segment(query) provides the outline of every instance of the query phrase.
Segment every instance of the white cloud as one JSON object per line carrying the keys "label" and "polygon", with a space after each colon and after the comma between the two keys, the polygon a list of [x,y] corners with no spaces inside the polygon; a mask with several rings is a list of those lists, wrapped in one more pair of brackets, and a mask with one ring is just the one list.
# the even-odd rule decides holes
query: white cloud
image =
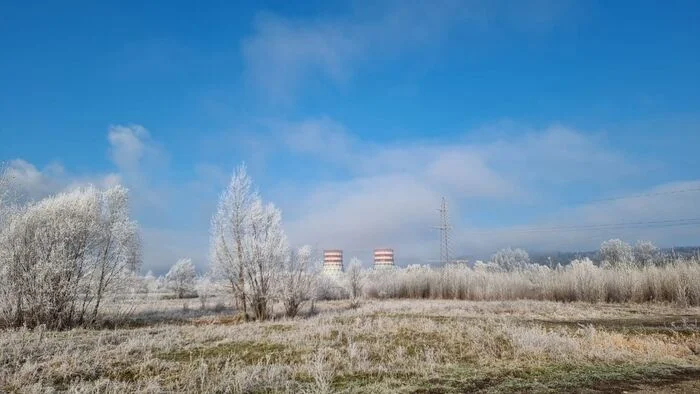
{"label": "white cloud", "polygon": [[287,148],[294,152],[302,154],[308,154],[327,161],[337,162],[343,165],[348,165],[353,158],[351,150],[356,142],[354,138],[348,133],[344,126],[327,117],[309,119],[296,123],[287,122],[283,123],[277,122],[270,124],[270,127],[276,129],[276,134],[279,134]]}
{"label": "white cloud", "polygon": [[255,84],[265,90],[270,96],[286,100],[291,92],[297,88],[298,80],[305,77],[309,72],[318,71],[336,80],[343,80],[349,76],[348,65],[361,43],[349,36],[344,27],[336,27],[331,24],[323,24],[312,26],[297,24],[269,15],[260,15],[255,22],[256,34],[243,42],[243,53]]}
{"label": "white cloud", "polygon": [[552,25],[570,7],[562,1],[556,2],[537,0],[520,3],[485,1],[436,0],[429,2],[386,1],[358,7],[347,17],[330,17],[311,20],[289,19],[267,13],[258,15],[254,23],[254,33],[242,41],[242,50],[248,72],[254,84],[269,98],[275,101],[289,101],[307,78],[322,76],[336,83],[343,83],[352,77],[356,68],[372,62],[374,58],[390,56],[417,50],[440,41],[457,27],[472,26],[477,29],[493,26],[513,26],[528,29]]}
{"label": "white cloud", "polygon": [[64,170],[60,165],[56,164],[51,165],[42,170],[37,169],[33,164],[21,159],[15,159],[10,162],[7,168],[7,174],[13,187],[17,189],[22,197],[32,199],[40,198],[56,192],[64,187]]}
{"label": "white cloud", "polygon": [[413,3],[409,5],[404,4],[388,3],[368,12],[357,14],[349,18],[335,18],[310,21],[286,19],[272,14],[259,14],[254,23],[254,34],[243,41],[242,50],[250,74],[255,84],[272,98],[284,100],[290,98],[303,80],[310,75],[321,75],[341,84],[352,76],[354,67],[371,53],[380,50],[395,52],[413,44],[419,38],[425,39],[440,34],[450,26],[456,13],[448,12],[454,8],[454,2],[442,1],[433,5]]}
{"label": "white cloud", "polygon": [[484,158],[477,152],[470,151],[464,148],[452,150],[446,147],[445,151],[439,153],[428,166],[426,172],[426,178],[439,188],[459,197],[487,197],[502,198],[515,195],[520,193],[517,186],[489,166]]}
{"label": "white cloud", "polygon": [[110,159],[118,171],[118,176],[110,178],[110,181],[118,181],[130,188],[134,210],[140,213],[147,212],[152,215],[166,215],[165,211],[168,207],[168,200],[169,191],[167,185],[163,184],[167,177],[167,154],[156,141],[152,139],[149,130],[138,124],[114,125],[109,127],[107,135],[109,146],[108,154]]}
{"label": "white cloud", "polygon": [[151,140],[148,130],[138,125],[125,126],[117,125],[109,127],[107,138],[109,145],[109,157],[116,166],[117,172],[112,172],[88,174],[76,174],[66,171],[62,164],[58,162],[51,163],[42,169],[22,159],[16,159],[9,162],[7,168],[7,172],[14,186],[24,198],[31,200],[39,199],[59,192],[89,185],[94,185],[100,187],[107,187],[119,184],[124,184],[136,190],[140,198],[149,196],[154,202],[159,200],[145,178],[145,172],[150,169],[144,166],[161,159],[163,155],[160,149]]}
{"label": "white cloud", "polygon": [[[496,249],[509,245],[529,248],[577,250],[595,248],[604,239],[616,236],[630,241],[643,237],[665,246],[697,243],[700,233],[699,227],[640,228],[576,231],[529,232],[508,223],[518,222],[500,213],[537,208],[523,221],[539,227],[628,222],[689,217],[700,204],[700,192],[577,204],[566,200],[550,206],[548,194],[562,189],[581,190],[590,187],[616,191],[621,195],[699,188],[700,181],[690,180],[643,188],[615,188],[614,183],[639,175],[642,164],[609,147],[604,134],[587,133],[559,125],[534,130],[514,123],[494,125],[446,139],[426,141],[378,142],[363,140],[344,125],[324,116],[297,122],[267,122],[258,142],[247,135],[249,146],[265,145],[282,161],[303,158],[312,169],[332,165],[341,170],[332,177],[297,174],[293,180],[273,179],[279,187],[263,190],[263,196],[283,208],[285,226],[293,243],[309,243],[319,247],[340,247],[367,260],[373,247],[394,247],[401,262],[433,259],[438,253],[438,232],[430,228],[438,224],[438,208],[442,195],[447,197],[454,226],[454,248],[457,253],[488,255]],[[118,171],[98,174],[79,175],[68,172],[58,163],[41,169],[21,159],[8,163],[8,171],[33,199],[86,183],[105,185],[124,183],[132,190],[136,218],[144,225],[145,268],[162,272],[180,257],[192,257],[201,269],[206,268],[208,241],[208,221],[216,203],[216,196],[231,175],[212,163],[200,163],[192,180],[170,181],[167,167],[151,174],[153,159],[165,154],[142,126],[115,126],[108,129],[109,155]],[[477,226],[469,217],[499,215],[498,225]]]}
{"label": "white cloud", "polygon": [[[620,153],[609,149],[603,134],[581,133],[570,128],[559,125],[554,125],[541,130],[525,130],[521,137],[501,139],[486,146],[483,153],[499,166],[517,173],[518,178],[555,184],[579,182],[583,180],[593,181],[628,175],[638,169],[637,165],[633,166],[629,165]],[[548,174],[547,178],[541,175]]]}
{"label": "white cloud", "polygon": [[72,189],[89,185],[94,185],[102,187],[107,187],[121,182],[118,174],[113,173],[89,175],[78,175],[69,173],[64,169],[63,165],[57,162],[51,163],[42,169],[37,168],[34,164],[28,162],[22,159],[16,159],[9,162],[6,169],[10,184],[17,194],[17,198],[25,200],[37,200],[53,194]]}
{"label": "white cloud", "polygon": [[160,153],[151,140],[149,131],[141,125],[111,125],[108,131],[108,139],[110,146],[110,158],[113,162],[120,170],[131,172],[138,171],[144,160],[149,156],[159,156]]}
{"label": "white cloud", "polygon": [[[130,197],[133,214],[140,222],[153,223],[166,223],[170,221],[171,196],[178,195],[172,191],[177,190],[178,186],[164,183],[168,178],[161,164],[165,156],[164,151],[151,138],[147,129],[139,125],[115,125],[108,128],[107,137],[109,145],[108,155],[118,171],[89,174],[77,174],[66,171],[60,163],[53,163],[40,170],[33,164],[21,159],[11,160],[6,169],[12,186],[17,192],[17,198],[25,200],[37,200],[60,192],[90,185],[101,187],[108,187],[120,184],[127,186],[130,190]],[[163,264],[163,260],[156,257],[161,255],[160,250],[169,243],[144,242],[144,255],[153,258],[156,265]]]}
{"label": "white cloud", "polygon": [[[682,217],[698,200],[700,193],[664,204],[663,197],[590,204],[563,201],[544,209],[550,200],[548,194],[561,188],[604,187],[609,190],[628,177],[640,174],[641,163],[632,162],[621,153],[609,147],[603,134],[585,133],[560,125],[533,130],[516,124],[490,126],[480,142],[468,142],[469,133],[448,143],[432,142],[391,143],[379,144],[361,140],[342,125],[326,118],[289,124],[263,137],[294,155],[312,157],[322,166],[331,163],[343,166],[348,175],[332,181],[312,180],[296,186],[288,185],[272,193],[272,200],[281,201],[285,214],[286,227],[293,242],[315,244],[320,247],[337,247],[367,253],[374,247],[393,246],[405,257],[429,259],[437,254],[438,233],[430,230],[439,220],[437,209],[442,195],[448,197],[454,228],[454,248],[457,253],[486,255],[501,247],[509,245],[548,250],[594,248],[607,237],[648,238],[663,245],[692,239],[698,231],[667,229],[630,229],[545,232],[524,232],[521,227],[507,226],[486,232],[470,223],[469,216],[486,214],[482,207],[498,215],[501,208],[527,210],[534,206],[547,213],[533,215],[528,221],[534,226],[551,226],[612,223]],[[659,186],[659,190],[688,187],[679,183]],[[562,204],[569,204],[569,209],[557,209]],[[624,194],[634,194],[636,189],[628,189]],[[508,223],[508,218],[500,217],[500,223]],[[287,133],[284,137],[274,133]]]}
{"label": "white cloud", "polygon": [[[700,180],[691,181],[671,182],[626,193],[627,197],[639,196],[639,197],[610,200],[593,201],[550,211],[529,226],[505,226],[493,229],[463,228],[456,235],[456,240],[474,253],[487,253],[501,247],[512,246],[523,246],[545,251],[560,250],[596,250],[602,241],[612,238],[621,238],[630,242],[641,239],[650,240],[665,247],[676,246],[694,246],[700,237],[700,226],[679,226],[675,223],[658,223],[659,221],[696,218],[700,216],[694,213],[700,202],[700,192],[691,191],[700,188]],[[611,225],[608,227],[595,227],[600,225]],[[675,193],[684,190],[692,190],[687,192]],[[626,223],[630,224],[617,226]]]}
{"label": "white cloud", "polygon": [[404,255],[423,256],[419,248],[424,246],[424,234],[430,231],[430,226],[434,224],[434,203],[440,196],[423,181],[407,174],[388,174],[368,177],[363,177],[343,182],[319,185],[301,198],[307,203],[297,207],[298,211],[287,217],[285,227],[289,234],[291,242],[298,244],[308,243],[325,248],[341,248],[351,253],[366,258],[372,247],[391,246],[401,250]]}
{"label": "white cloud", "polygon": [[165,274],[168,270],[178,259],[185,258],[192,258],[194,264],[200,272],[206,272],[208,268],[208,229],[187,229],[156,227],[142,227],[141,232],[143,243],[143,251],[144,271],[151,270],[158,274]]}

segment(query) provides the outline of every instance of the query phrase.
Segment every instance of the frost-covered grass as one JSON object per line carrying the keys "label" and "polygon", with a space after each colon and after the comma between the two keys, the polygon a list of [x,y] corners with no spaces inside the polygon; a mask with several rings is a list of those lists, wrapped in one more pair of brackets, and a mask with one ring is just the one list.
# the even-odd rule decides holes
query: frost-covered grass
{"label": "frost-covered grass", "polygon": [[129,304],[132,315],[124,318],[116,329],[55,331],[22,329],[0,332],[0,392],[38,392],[67,390],[85,392],[464,392],[613,390],[655,389],[670,384],[695,384],[700,377],[700,308],[666,304],[600,304],[539,301],[380,300],[363,301],[357,309],[349,308],[350,301],[317,302],[313,316],[305,309],[297,319],[278,318],[264,322],[241,322],[227,303],[229,297],[217,296],[202,308],[198,300],[167,300],[138,297],[111,301],[108,311],[124,310]]}
{"label": "frost-covered grass", "polygon": [[681,305],[700,306],[700,260],[672,261],[660,266],[642,266],[627,265],[603,268],[593,264],[590,260],[574,260],[570,265],[553,269],[544,266],[529,264],[521,269],[503,272],[495,272],[482,268],[471,268],[464,265],[455,265],[437,269],[426,267],[413,267],[387,272],[368,272],[364,289],[367,296],[373,298],[417,298],[473,300],[513,300],[524,299],[557,301],[618,302],[671,302]]}

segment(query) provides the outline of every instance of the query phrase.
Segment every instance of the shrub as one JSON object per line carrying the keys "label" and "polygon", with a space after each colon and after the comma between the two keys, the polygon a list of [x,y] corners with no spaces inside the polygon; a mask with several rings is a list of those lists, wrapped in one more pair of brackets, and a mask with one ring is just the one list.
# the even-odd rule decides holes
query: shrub
{"label": "shrub", "polygon": [[303,246],[290,254],[285,263],[285,270],[282,276],[281,285],[279,293],[285,308],[285,313],[287,317],[293,317],[297,315],[302,304],[312,297],[317,284],[318,272],[318,259],[310,246]]}
{"label": "shrub", "polygon": [[634,246],[633,251],[634,259],[637,265],[643,266],[656,264],[659,259],[659,249],[650,241],[643,241],[639,240]]}
{"label": "shrub", "polygon": [[510,248],[500,250],[492,256],[492,262],[503,271],[513,271],[525,269],[530,262],[528,253],[524,250],[518,248],[514,249]]}
{"label": "shrub", "polygon": [[188,295],[194,293],[194,287],[196,279],[196,273],[194,265],[192,263],[191,259],[185,258],[177,261],[171,268],[165,277],[168,287],[176,293],[177,298],[184,298]]}
{"label": "shrub", "polygon": [[112,290],[131,277],[129,273],[136,270],[140,261],[140,245],[136,223],[130,220],[128,213],[128,194],[127,189],[117,186],[103,191],[90,187],[56,195],[18,209],[0,228],[0,319],[5,325],[34,327],[43,324],[52,329],[65,329],[76,325],[92,323],[96,320],[103,298]]}
{"label": "shrub", "polygon": [[629,264],[633,263],[633,254],[631,246],[625,242],[619,239],[609,239],[611,240],[605,241],[601,244],[599,253],[602,261],[612,266],[617,266]]}
{"label": "shrub", "polygon": [[450,265],[435,269],[425,266],[412,267],[388,272],[368,271],[363,294],[369,298],[417,298],[478,300],[515,300],[519,299],[550,300],[569,302],[579,301],[592,302],[672,302],[682,305],[700,305],[700,263],[696,260],[678,260],[667,265],[638,267],[630,265],[612,266],[608,268],[597,267],[590,259],[574,260],[568,266],[553,268],[531,264],[518,271],[496,272],[485,270],[482,264],[472,269],[465,265]]}

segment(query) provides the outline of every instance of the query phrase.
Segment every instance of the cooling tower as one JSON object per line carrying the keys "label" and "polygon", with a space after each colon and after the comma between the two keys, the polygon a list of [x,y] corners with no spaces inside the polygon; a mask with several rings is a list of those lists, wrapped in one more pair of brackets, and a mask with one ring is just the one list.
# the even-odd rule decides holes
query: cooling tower
{"label": "cooling tower", "polygon": [[331,273],[342,272],[343,268],[343,251],[338,249],[332,250],[324,250],[323,255],[323,268],[324,272]]}
{"label": "cooling tower", "polygon": [[388,249],[385,248],[381,249],[374,249],[374,269],[394,269],[394,253],[393,249]]}

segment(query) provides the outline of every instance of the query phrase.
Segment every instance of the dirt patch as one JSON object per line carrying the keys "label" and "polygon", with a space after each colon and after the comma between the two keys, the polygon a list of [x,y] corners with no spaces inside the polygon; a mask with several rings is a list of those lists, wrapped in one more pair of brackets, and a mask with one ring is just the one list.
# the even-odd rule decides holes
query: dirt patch
{"label": "dirt patch", "polygon": [[[663,393],[677,394],[700,393],[700,379],[694,379],[681,382],[674,383],[668,384],[663,386]],[[637,390],[633,391],[634,393],[647,394],[654,394],[660,392],[660,387],[651,385],[641,385]]]}
{"label": "dirt patch", "polygon": [[700,316],[696,315],[676,315],[643,319],[636,318],[622,319],[593,319],[571,320],[532,320],[530,321],[544,326],[561,327],[567,327],[576,329],[589,326],[606,330],[632,334],[661,334],[671,336],[692,336],[700,333]]}
{"label": "dirt patch", "polygon": [[629,391],[637,392],[647,390],[654,392],[658,392],[663,388],[663,392],[667,392],[674,387],[678,388],[692,386],[700,387],[700,368],[679,368],[664,371],[660,373],[651,373],[648,375],[643,375],[637,380],[623,381],[625,380],[601,382],[593,387],[587,392],[631,392]]}
{"label": "dirt patch", "polygon": [[220,358],[225,358],[239,360],[248,365],[253,365],[262,362],[271,362],[285,364],[292,364],[301,362],[301,353],[281,344],[268,343],[264,342],[231,342],[221,344],[211,347],[202,347],[186,350],[179,350],[168,352],[158,353],[156,357],[167,361],[188,362],[199,359]]}
{"label": "dirt patch", "polygon": [[241,314],[235,314],[231,315],[225,315],[195,319],[191,320],[191,323],[196,326],[213,325],[233,325],[245,323],[246,321],[245,317]]}
{"label": "dirt patch", "polygon": [[399,387],[411,380],[414,379],[415,375],[410,373],[366,372],[354,372],[356,373],[345,374],[334,377],[332,384],[332,388],[337,391],[340,391],[365,388],[374,384],[395,382],[395,386]]}
{"label": "dirt patch", "polygon": [[620,365],[581,366],[567,365],[553,365],[537,368],[499,370],[484,374],[474,370],[452,371],[438,378],[434,378],[422,383],[420,388],[412,392],[425,394],[450,393],[474,393],[557,392],[598,393],[619,393],[643,390],[654,390],[658,392],[662,387],[665,392],[667,387],[681,387],[691,386],[700,379],[700,368],[687,368],[658,364],[646,365],[622,364]]}
{"label": "dirt patch", "polygon": [[294,326],[289,324],[272,324],[270,325],[264,326],[265,329],[271,332],[283,332],[290,331],[294,329]]}

